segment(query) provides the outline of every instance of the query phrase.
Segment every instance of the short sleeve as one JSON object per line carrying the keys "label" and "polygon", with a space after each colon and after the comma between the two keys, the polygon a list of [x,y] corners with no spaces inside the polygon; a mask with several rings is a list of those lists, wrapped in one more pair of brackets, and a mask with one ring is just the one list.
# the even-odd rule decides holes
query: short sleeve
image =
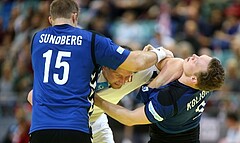
{"label": "short sleeve", "polygon": [[95,50],[95,55],[97,64],[104,66],[106,66],[115,70],[116,69],[124,62],[130,53],[130,51],[125,49],[118,45],[114,43],[111,39],[98,35],[96,35]]}
{"label": "short sleeve", "polygon": [[168,118],[172,117],[174,110],[174,108],[172,104],[168,105],[162,105],[159,101],[159,97],[158,99],[159,93],[151,93],[156,95],[151,95],[150,101],[145,105],[145,112],[147,117],[149,121],[153,123],[160,122]]}

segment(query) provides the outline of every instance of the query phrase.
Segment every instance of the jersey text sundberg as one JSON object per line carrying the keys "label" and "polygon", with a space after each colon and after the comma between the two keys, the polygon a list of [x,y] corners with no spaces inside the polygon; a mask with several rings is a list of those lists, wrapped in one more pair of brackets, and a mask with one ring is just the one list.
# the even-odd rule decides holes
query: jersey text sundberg
{"label": "jersey text sundberg", "polygon": [[65,36],[66,35],[60,36],[59,36],[48,34],[41,34],[40,37],[39,43],[46,43],[53,44],[68,45],[82,45],[82,36],[69,35]]}

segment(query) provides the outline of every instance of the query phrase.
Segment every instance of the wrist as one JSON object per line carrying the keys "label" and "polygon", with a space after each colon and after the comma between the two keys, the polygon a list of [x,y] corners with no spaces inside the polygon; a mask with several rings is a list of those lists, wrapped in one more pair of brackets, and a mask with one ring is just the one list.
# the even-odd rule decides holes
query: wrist
{"label": "wrist", "polygon": [[159,62],[166,57],[166,55],[165,51],[160,48],[154,48],[151,50],[150,51],[154,52],[157,56],[157,64]]}

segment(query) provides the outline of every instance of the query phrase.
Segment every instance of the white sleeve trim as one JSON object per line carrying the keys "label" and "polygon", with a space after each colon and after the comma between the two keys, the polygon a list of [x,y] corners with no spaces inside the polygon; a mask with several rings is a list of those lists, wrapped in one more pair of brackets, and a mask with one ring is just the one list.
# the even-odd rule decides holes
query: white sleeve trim
{"label": "white sleeve trim", "polygon": [[154,108],[151,101],[150,102],[148,105],[149,110],[153,116],[157,121],[163,121],[163,118],[159,116],[155,109]]}

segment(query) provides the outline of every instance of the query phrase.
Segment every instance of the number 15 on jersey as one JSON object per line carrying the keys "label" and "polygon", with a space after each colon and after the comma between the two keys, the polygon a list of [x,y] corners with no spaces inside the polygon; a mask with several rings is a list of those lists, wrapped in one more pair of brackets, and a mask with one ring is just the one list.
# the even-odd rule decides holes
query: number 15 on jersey
{"label": "number 15 on jersey", "polygon": [[43,54],[43,58],[47,59],[45,60],[44,73],[44,77],[43,81],[44,83],[48,83],[49,79],[49,74],[50,66],[51,64],[55,64],[55,68],[59,69],[59,68],[63,67],[62,79],[58,78],[61,76],[59,74],[55,73],[53,75],[53,79],[56,84],[61,85],[65,84],[68,80],[69,76],[69,72],[70,66],[68,62],[62,60],[63,57],[71,57],[71,52],[62,51],[58,51],[57,57],[55,61],[54,62],[56,63],[51,63],[52,55],[53,51],[51,50],[49,50]]}

